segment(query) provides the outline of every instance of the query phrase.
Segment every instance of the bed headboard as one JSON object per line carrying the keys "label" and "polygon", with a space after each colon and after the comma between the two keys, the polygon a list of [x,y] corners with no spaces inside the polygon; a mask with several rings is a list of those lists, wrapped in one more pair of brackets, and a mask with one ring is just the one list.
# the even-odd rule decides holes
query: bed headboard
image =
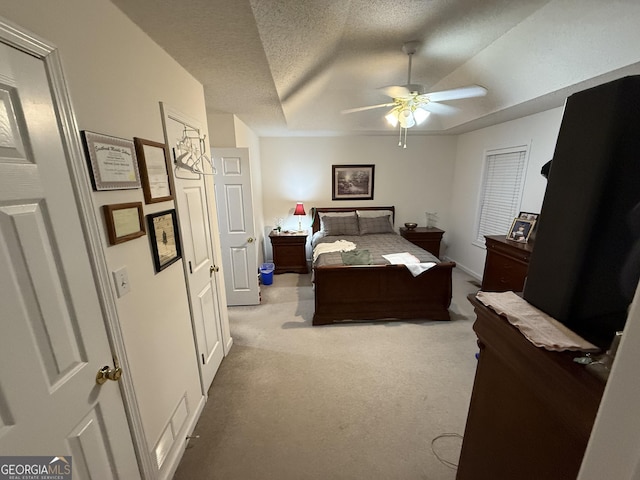
{"label": "bed headboard", "polygon": [[392,213],[392,225],[394,222],[395,210],[395,206],[368,206],[366,207],[312,207],[311,212],[313,220],[312,225],[312,233],[315,233],[320,230],[320,218],[318,213],[339,212],[347,212],[359,210],[390,210]]}

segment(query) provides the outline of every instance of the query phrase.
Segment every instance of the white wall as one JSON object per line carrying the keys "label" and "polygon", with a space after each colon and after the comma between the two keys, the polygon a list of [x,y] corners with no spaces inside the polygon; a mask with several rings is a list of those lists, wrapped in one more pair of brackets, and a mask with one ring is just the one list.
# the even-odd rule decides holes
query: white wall
{"label": "white wall", "polygon": [[[548,161],[552,159],[562,117],[563,107],[460,135],[457,140],[457,151],[454,178],[451,188],[451,213],[447,231],[451,245],[447,256],[457,262],[458,266],[477,278],[482,278],[485,256],[485,249],[474,245],[478,201],[482,180],[484,156],[487,150],[523,145],[530,146],[523,196],[520,211],[540,213],[547,181],[540,174],[541,167]],[[496,232],[496,234],[505,234],[508,232]]]}
{"label": "white wall", "polygon": [[629,309],[629,313],[621,342],[616,355],[594,426],[579,475],[577,480],[599,480],[605,478],[621,480],[638,480],[640,476],[640,415],[638,415],[638,406],[640,402],[640,386],[638,381],[637,368],[640,358],[640,287]]}
{"label": "white wall", "polygon": [[230,114],[213,114],[209,113],[207,116],[208,124],[208,142],[211,147],[224,148],[232,148],[236,147],[236,137],[234,125],[234,115]]}
{"label": "white wall", "polygon": [[[592,80],[604,74],[609,80],[623,76],[615,71],[629,67],[627,74],[638,72],[640,32],[638,25],[640,17],[640,2],[633,0],[551,0],[487,47],[431,88],[435,91],[453,85],[463,85],[477,83],[488,88],[491,94],[464,105],[463,115],[469,121],[484,110],[495,112],[583,82],[588,82],[592,86],[607,80],[601,78],[594,84]],[[451,126],[444,120],[445,128]]]}
{"label": "white wall", "polygon": [[253,205],[255,234],[258,243],[258,264],[263,263],[264,221],[262,213],[263,207],[260,150],[260,139],[248,126],[234,115],[228,114],[208,114],[210,148],[247,148],[249,152],[251,184],[251,189]]}
{"label": "white wall", "polygon": [[[529,145],[529,155],[521,211],[540,212],[547,181],[540,175],[540,168],[552,158],[564,108],[555,109],[457,136],[410,136],[407,149],[398,148],[395,139],[391,137],[260,138],[265,230],[273,227],[275,217],[285,218],[284,229],[297,229],[297,219],[292,214],[296,201],[302,201],[307,211],[313,206],[368,205],[396,205],[396,228],[408,221],[415,221],[422,225],[426,222],[425,212],[438,212],[438,227],[446,230],[441,254],[457,262],[459,267],[480,279],[484,268],[485,249],[473,245],[479,190],[481,186],[484,155],[487,150],[522,145]],[[331,164],[376,164],[373,201],[344,202],[331,200]],[[271,251],[267,241],[265,255],[270,259]]]}
{"label": "white wall", "polygon": [[[3,1],[0,14],[11,21],[56,44],[59,49],[79,127],[88,130],[131,140],[134,136],[164,142],[159,102],[163,101],[206,125],[203,87],[109,2],[98,0],[60,0],[52,3],[35,0]],[[131,371],[125,373],[133,378],[147,442],[152,452],[182,397],[186,399],[187,407],[192,416],[202,398],[182,264],[178,262],[155,275],[148,235],[116,246],[109,246],[105,234],[102,241],[110,271],[126,265],[132,292],[116,301]],[[93,193],[95,213],[102,226],[101,205],[129,202],[142,202],[145,214],[173,208],[173,201],[145,206],[142,189]]]}
{"label": "white wall", "polygon": [[[284,218],[284,228],[298,230],[298,219],[292,215],[296,202],[303,201],[308,218],[303,220],[303,229],[311,224],[310,207],[345,206],[381,206],[392,205],[396,207],[395,227],[402,226],[404,222],[413,221],[424,227],[426,220],[425,211],[438,212],[439,220],[438,226],[446,230],[450,221],[449,208],[451,201],[450,185],[452,181],[455,153],[455,137],[443,136],[409,136],[406,149],[397,147],[397,138],[390,136],[360,136],[356,137],[294,138],[260,138],[265,227],[267,231],[273,227],[275,217]],[[332,167],[336,164],[375,164],[374,197],[373,201],[332,201]],[[266,257],[271,258],[270,245],[266,245]]]}

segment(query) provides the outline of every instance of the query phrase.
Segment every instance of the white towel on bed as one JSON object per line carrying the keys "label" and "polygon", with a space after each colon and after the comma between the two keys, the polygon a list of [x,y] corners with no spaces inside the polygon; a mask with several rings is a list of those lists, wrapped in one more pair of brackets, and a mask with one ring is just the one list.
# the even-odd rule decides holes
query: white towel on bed
{"label": "white towel on bed", "polygon": [[398,264],[405,265],[407,269],[411,272],[414,277],[417,276],[435,266],[436,262],[427,262],[421,263],[419,259],[413,255],[407,252],[402,253],[381,255],[392,264]]}
{"label": "white towel on bed", "polygon": [[338,252],[343,252],[348,251],[355,250],[357,244],[344,240],[338,240],[338,241],[326,243],[321,243],[316,246],[313,251],[313,261],[316,261],[318,256],[323,253]]}

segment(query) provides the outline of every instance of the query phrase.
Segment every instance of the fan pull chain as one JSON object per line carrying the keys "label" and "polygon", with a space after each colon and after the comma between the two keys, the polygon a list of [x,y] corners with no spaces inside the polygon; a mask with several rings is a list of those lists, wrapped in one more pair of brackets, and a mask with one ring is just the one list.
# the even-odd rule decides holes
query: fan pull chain
{"label": "fan pull chain", "polygon": [[402,139],[403,127],[401,126],[399,126],[399,138],[398,147],[407,148],[406,146],[407,132],[408,128],[404,128],[404,145]]}

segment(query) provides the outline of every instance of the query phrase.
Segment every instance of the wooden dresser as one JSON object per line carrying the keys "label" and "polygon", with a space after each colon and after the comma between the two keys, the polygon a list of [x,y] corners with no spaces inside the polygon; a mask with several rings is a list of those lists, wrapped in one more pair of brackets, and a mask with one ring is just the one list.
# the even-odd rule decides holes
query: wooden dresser
{"label": "wooden dresser", "polygon": [[503,235],[501,236],[485,236],[486,246],[486,257],[481,289],[484,291],[492,291],[496,292],[505,291],[521,292],[524,288],[524,284],[527,274],[530,256],[533,250],[533,243],[519,243],[505,239],[507,237]]}
{"label": "wooden dresser", "polygon": [[400,227],[400,235],[411,242],[438,257],[439,257],[440,245],[442,237],[445,232],[444,231],[434,227],[419,227],[411,229],[407,229],[406,227]]}
{"label": "wooden dresser", "polygon": [[469,295],[468,299],[474,305],[477,318],[473,327],[477,335],[480,350],[456,480],[575,480],[587,445],[606,382],[574,361],[581,354],[574,352],[551,352],[535,346],[504,318]]}

